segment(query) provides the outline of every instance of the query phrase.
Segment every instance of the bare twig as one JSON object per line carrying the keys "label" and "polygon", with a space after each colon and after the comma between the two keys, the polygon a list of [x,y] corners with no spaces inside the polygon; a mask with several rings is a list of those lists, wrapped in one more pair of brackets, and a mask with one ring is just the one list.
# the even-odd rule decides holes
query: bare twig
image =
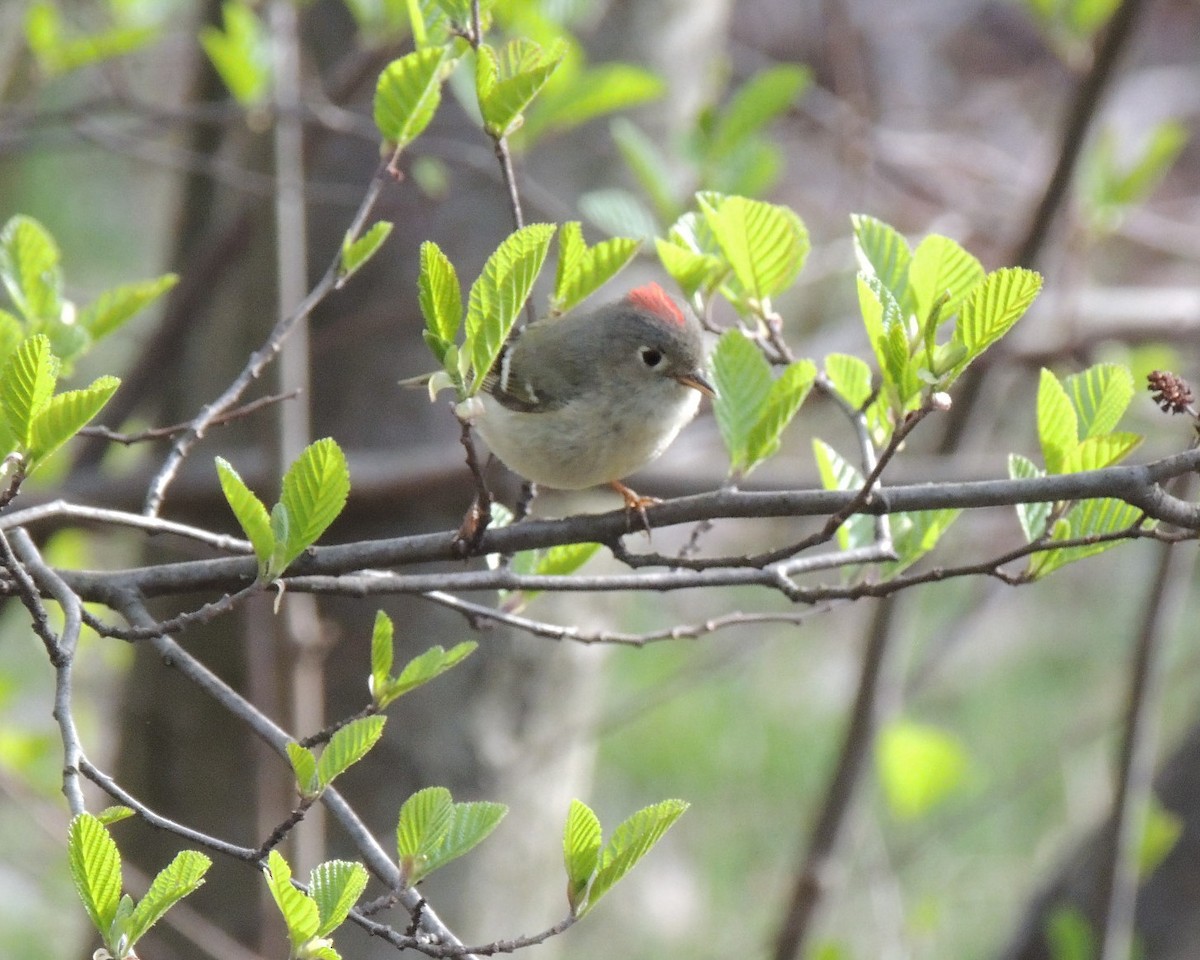
{"label": "bare twig", "polygon": [[[163,427],[151,428],[134,433],[122,433],[101,425],[91,425],[83,427],[76,435],[96,438],[128,446],[153,440],[168,439],[189,429],[191,423],[182,423]],[[210,426],[224,425],[249,416],[264,408],[297,397],[300,391],[294,390],[288,392],[270,395],[247,403],[213,419]]]}

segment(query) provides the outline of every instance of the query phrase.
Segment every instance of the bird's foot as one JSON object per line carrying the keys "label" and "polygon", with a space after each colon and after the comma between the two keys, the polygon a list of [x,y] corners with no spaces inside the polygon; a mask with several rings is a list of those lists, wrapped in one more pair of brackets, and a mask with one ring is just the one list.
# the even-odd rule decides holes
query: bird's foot
{"label": "bird's foot", "polygon": [[645,511],[647,507],[662,503],[659,498],[643,496],[619,481],[613,480],[609,485],[624,498],[626,513],[631,516],[636,513],[647,536],[651,537],[651,526]]}

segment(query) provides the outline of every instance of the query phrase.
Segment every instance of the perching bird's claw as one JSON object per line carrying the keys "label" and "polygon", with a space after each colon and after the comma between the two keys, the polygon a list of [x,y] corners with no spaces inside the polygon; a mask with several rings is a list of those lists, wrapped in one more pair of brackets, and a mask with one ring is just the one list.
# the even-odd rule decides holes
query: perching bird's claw
{"label": "perching bird's claw", "polygon": [[640,519],[642,528],[649,539],[653,532],[646,513],[646,507],[657,505],[662,502],[659,498],[643,496],[619,481],[615,480],[610,482],[610,486],[623,496],[627,514],[631,515],[635,512]]}

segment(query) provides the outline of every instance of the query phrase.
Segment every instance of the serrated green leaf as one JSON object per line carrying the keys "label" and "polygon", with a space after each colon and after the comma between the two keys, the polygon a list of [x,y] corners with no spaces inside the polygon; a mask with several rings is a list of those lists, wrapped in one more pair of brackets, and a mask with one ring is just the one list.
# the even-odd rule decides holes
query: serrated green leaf
{"label": "serrated green leaf", "polygon": [[427,343],[433,337],[432,348],[436,342],[441,349],[433,349],[440,362],[445,362],[447,348],[453,344],[462,323],[463,314],[461,289],[456,271],[452,263],[435,243],[426,240],[420,247],[420,276],[418,282],[419,304],[426,323]]}
{"label": "serrated green leaf", "polygon": [[244,533],[252,545],[259,564],[260,578],[264,577],[265,571],[274,551],[276,543],[271,520],[263,503],[248,487],[234,468],[224,458],[216,457],[215,462],[222,491]]}
{"label": "serrated green leaf", "polygon": [[376,691],[382,690],[388,679],[394,660],[394,625],[390,617],[380,609],[376,614],[373,627],[371,645],[371,670],[370,685],[373,696],[377,696]]}
{"label": "serrated green leaf", "polygon": [[780,447],[782,434],[810,392],[816,377],[816,367],[810,360],[800,360],[788,365],[780,376],[771,385],[766,401],[746,439],[747,463],[745,473],[749,472],[776,453]]}
{"label": "serrated green leaf", "polygon": [[505,137],[523,124],[523,113],[561,63],[567,52],[566,44],[560,40],[546,50],[531,40],[521,38],[508,42],[500,52],[483,43],[476,50],[477,62],[476,87],[480,110],[487,130],[493,137]]}
{"label": "serrated green leaf", "polygon": [[116,915],[122,887],[121,859],[116,845],[107,830],[97,818],[86,812],[72,818],[68,833],[69,866],[76,890],[90,919],[102,936],[107,936]]}
{"label": "serrated green leaf", "polygon": [[590,190],[578,197],[578,208],[586,219],[610,236],[626,236],[646,240],[653,239],[660,230],[652,212],[637,196],[626,190],[618,188]]}
{"label": "serrated green leaf", "polygon": [[0,367],[1,369],[24,338],[24,329],[20,321],[10,313],[4,310],[0,310]]}
{"label": "serrated green leaf", "polygon": [[830,354],[825,359],[825,373],[835,391],[854,409],[861,409],[872,394],[872,375],[869,365],[859,357],[843,354]]}
{"label": "serrated green leaf", "polygon": [[294,773],[299,794],[303,797],[312,797],[319,793],[321,788],[317,773],[317,760],[312,751],[295,742],[289,742],[284,746],[287,756]]}
{"label": "serrated green leaf", "polygon": [[680,287],[689,299],[700,290],[708,292],[716,288],[728,270],[728,266],[718,257],[710,254],[700,253],[661,238],[655,238],[656,252],[665,270]]}
{"label": "serrated green leaf", "polygon": [[348,232],[344,238],[339,267],[339,283],[347,280],[373,256],[390,234],[394,225],[387,221],[378,221],[357,239],[353,239]]}
{"label": "serrated green leaf", "polygon": [[788,109],[812,82],[812,72],[806,67],[788,64],[765,69],[749,79],[733,96],[725,109],[721,111],[709,142],[708,153],[713,158],[724,156],[743,143]]}
{"label": "serrated green leaf", "polygon": [[651,850],[689,805],[683,800],[666,800],[638,811],[618,826],[602,853],[597,871],[589,890],[587,902],[579,912],[580,917],[591,911],[604,894],[629,872],[643,856]]}
{"label": "serrated green leaf", "polygon": [[1128,367],[1121,364],[1104,363],[1094,365],[1085,371],[1065,377],[1062,386],[1072,402],[1077,414],[1080,437],[1084,439],[1112,431],[1120,421],[1136,392],[1132,374]]}
{"label": "serrated green leaf", "polygon": [[808,233],[801,219],[787,207],[741,197],[740,196],[698,195],[699,206],[738,281],[752,299],[760,303],[778,294],[792,282],[802,267],[809,249]]}
{"label": "serrated green leaf", "polygon": [[661,77],[645,68],[625,63],[613,62],[582,70],[570,77],[569,81],[561,84],[557,75],[552,85],[546,87],[541,97],[527,110],[525,122],[520,132],[520,143],[525,150],[538,138],[549,132],[563,133],[598,117],[652,101],[662,96],[666,85]]}
{"label": "serrated green leaf", "polygon": [[123,805],[114,805],[105,808],[95,815],[97,820],[99,820],[103,825],[107,826],[135,816],[136,812],[131,808]]}
{"label": "serrated green leaf", "polygon": [[1113,433],[1100,436],[1091,436],[1079,442],[1067,455],[1062,464],[1062,473],[1101,469],[1119,462],[1140,445],[1143,440],[1142,436],[1130,433]]}
{"label": "serrated green leaf", "polygon": [[469,293],[466,321],[466,340],[464,346],[470,357],[472,373],[471,395],[477,392],[508,337],[543,265],[555,227],[550,224],[531,224],[512,233],[489,258]]}
{"label": "serrated green leaf", "polygon": [[365,888],[368,878],[366,869],[359,863],[334,860],[319,864],[310,874],[309,895],[316,904],[320,920],[315,936],[320,937],[326,936],[343,923]]}
{"label": "serrated green leaf", "polygon": [[963,303],[956,330],[956,339],[968,349],[969,360],[973,360],[1010,330],[1026,311],[1038,294],[1042,285],[1042,276],[1033,271],[1018,267],[999,269],[987,275],[981,283],[977,284]]}
{"label": "serrated green leaf", "polygon": [[900,720],[890,723],[881,730],[877,739],[875,753],[878,775],[892,813],[900,819],[911,820],[924,814],[962,787],[968,767],[967,753],[958,739],[937,727]]}
{"label": "serrated green leaf", "polygon": [[600,822],[593,811],[581,801],[573,799],[570,805],[564,831],[564,861],[568,879],[567,894],[572,914],[576,914],[582,904],[590,881],[598,866],[602,839]]}
{"label": "serrated green leaf", "polygon": [[772,388],[771,367],[757,346],[739,330],[731,329],[722,335],[712,353],[711,361],[717,394],[713,406],[719,429],[730,458],[731,474],[740,475],[750,466],[750,437],[765,407]]}
{"label": "serrated green leaf", "polygon": [[271,893],[284,919],[293,948],[299,948],[315,936],[320,924],[320,918],[317,903],[291,884],[291,868],[278,851],[273,849],[268,856],[268,864],[263,870]]}
{"label": "serrated green leaf", "polygon": [[66,36],[58,9],[47,0],[40,0],[29,6],[25,20],[26,39],[42,70],[49,75],[56,75],[127,54],[148,44],[159,36],[161,29],[152,25],[119,25],[81,36]]}
{"label": "serrated green leaf", "polygon": [[[888,361],[884,346],[888,330],[895,326],[904,327],[902,315],[895,297],[879,278],[871,274],[859,272],[856,284],[860,309],[868,339],[874,350],[882,372],[887,373]],[[894,382],[894,377],[890,378]]]}
{"label": "serrated green leaf", "polygon": [[33,431],[36,418],[49,403],[57,380],[58,363],[51,352],[49,339],[39,334],[22,342],[12,354],[0,372],[0,410],[17,442],[24,448],[30,448],[34,441]]}
{"label": "serrated green leaf", "polygon": [[935,510],[897,513],[892,516],[892,537],[897,559],[884,567],[886,577],[893,577],[906,569],[934,548],[942,536],[963,511],[959,509]]}
{"label": "serrated green leaf", "polygon": [[[1053,504],[1046,502],[1017,504],[1015,509],[1027,543],[1042,537]],[[1008,458],[1008,471],[1011,479],[1031,479],[1044,476],[1045,472],[1041,470],[1029,459],[1017,454],[1010,454]]]}
{"label": "serrated green leaf", "polygon": [[425,864],[420,876],[425,876],[463,855],[483,841],[496,828],[507,813],[507,808],[504,804],[482,801],[453,804],[451,822],[442,839]]}
{"label": "serrated green leaf", "polygon": [[138,902],[129,919],[126,931],[129,946],[133,947],[137,942],[166,911],[203,884],[203,878],[212,863],[209,857],[196,851],[180,851],[167,866],[156,875],[144,897]]}
{"label": "serrated green leaf", "polygon": [[1062,473],[1067,458],[1079,442],[1078,419],[1068,394],[1052,372],[1043,368],[1040,374],[1037,404],[1037,422],[1039,439],[1047,472],[1053,474]]}
{"label": "serrated green leaf", "polygon": [[318,782],[322,788],[326,787],[339,775],[363,758],[381,737],[386,717],[375,715],[357,719],[338,729],[330,739],[317,761],[317,774]]}
{"label": "serrated green leaf", "polygon": [[60,251],[51,234],[39,221],[24,215],[16,215],[9,219],[0,232],[0,277],[13,303],[29,323],[58,320],[62,314],[62,292],[63,282]]}
{"label": "serrated green leaf", "polygon": [[417,50],[391,62],[382,72],[378,80],[374,99],[373,114],[376,126],[385,140],[401,148],[412,142],[425,130],[440,105],[442,83],[449,65],[445,63],[445,48],[432,46]]}
{"label": "serrated green leaf", "polygon": [[477,648],[476,641],[463,641],[447,651],[440,645],[436,645],[408,662],[398,677],[385,683],[376,694],[376,703],[381,708],[385,707],[397,698],[434,679],[457,665]]}
{"label": "serrated green leaf", "polygon": [[[1102,535],[1128,529],[1142,516],[1141,510],[1120,500],[1108,498],[1081,502],[1070,510],[1064,519],[1055,525],[1052,535],[1052,540],[1060,540]],[[1040,553],[1031,558],[1029,572],[1035,578],[1041,578],[1069,563],[1091,557],[1116,546],[1119,541],[1114,540],[1098,543],[1052,550]]]}
{"label": "serrated green leaf", "polygon": [[854,235],[855,249],[860,271],[867,276],[874,276],[892,293],[893,299],[907,310],[913,309],[908,277],[912,254],[907,242],[902,235],[889,225],[875,218],[861,214],[852,214],[851,219]]}
{"label": "serrated green leaf", "polygon": [[559,252],[554,293],[551,300],[551,313],[561,314],[571,310],[624,268],[637,252],[641,241],[632,238],[614,237],[588,248],[582,234],[581,224],[576,220],[562,225],[559,234]]}
{"label": "serrated green leaf", "polygon": [[[825,489],[838,490],[858,490],[862,488],[864,479],[861,473],[824,441],[814,438],[813,448],[820,478]],[[862,514],[852,516],[838,528],[837,537],[840,548],[844,550],[867,546],[874,541],[874,517]]]}
{"label": "serrated green leaf", "polygon": [[110,334],[177,284],[179,277],[172,273],[150,280],[123,285],[104,292],[80,313],[78,324],[97,340]]}
{"label": "serrated green leaf", "polygon": [[626,165],[641,188],[649,198],[660,218],[668,220],[678,215],[677,192],[675,182],[668,163],[656,143],[631,121],[624,117],[615,117],[610,124],[610,132]]}
{"label": "serrated green leaf", "polygon": [[978,260],[950,238],[934,234],[924,238],[913,253],[908,271],[909,285],[913,300],[913,308],[920,323],[924,323],[935,303],[945,295],[950,295],[940,310],[940,319],[945,320],[958,313],[965,297],[984,278],[985,272]]}
{"label": "serrated green leaf", "polygon": [[429,787],[416,792],[405,801],[400,812],[397,830],[397,846],[404,886],[415,885],[425,873],[428,861],[442,842],[454,819],[454,806],[450,791],[442,787]]}
{"label": "serrated green leaf", "polygon": [[33,419],[29,449],[30,471],[43,462],[93,418],[105,405],[121,383],[116,377],[103,376],[98,378],[87,388],[65,392],[51,398]]}
{"label": "serrated green leaf", "polygon": [[251,106],[261,103],[268,93],[271,80],[269,42],[266,29],[254,11],[244,3],[231,0],[222,4],[224,30],[209,26],[200,31],[201,45],[226,87],[239,104]]}
{"label": "serrated green leaf", "polygon": [[350,489],[349,469],[345,457],[337,443],[330,438],[323,438],[309,445],[289,468],[283,479],[280,503],[286,508],[290,523],[284,558],[284,568],[318,539],[344,508]]}
{"label": "serrated green leaf", "polygon": [[573,573],[585,564],[600,548],[600,543],[581,543],[557,545],[549,548],[540,554],[532,572],[539,575],[568,575]]}

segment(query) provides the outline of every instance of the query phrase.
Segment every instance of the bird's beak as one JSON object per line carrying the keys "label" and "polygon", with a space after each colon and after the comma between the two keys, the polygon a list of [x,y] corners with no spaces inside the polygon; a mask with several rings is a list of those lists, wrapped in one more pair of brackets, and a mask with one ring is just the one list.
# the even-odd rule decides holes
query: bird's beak
{"label": "bird's beak", "polygon": [[715,389],[704,374],[699,371],[692,371],[692,372],[675,376],[676,381],[683,385],[694,389],[710,398],[716,398],[716,393]]}

